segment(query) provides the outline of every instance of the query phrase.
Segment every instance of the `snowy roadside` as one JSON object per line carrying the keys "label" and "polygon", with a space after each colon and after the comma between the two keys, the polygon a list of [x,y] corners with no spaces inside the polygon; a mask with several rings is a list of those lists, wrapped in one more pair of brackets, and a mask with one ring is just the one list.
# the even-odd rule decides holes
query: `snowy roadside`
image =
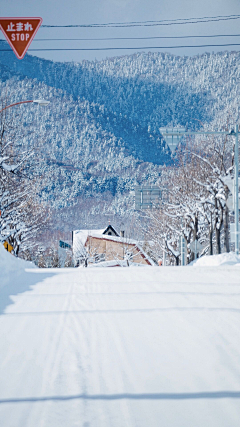
{"label": "snowy roadside", "polygon": [[[24,272],[29,269],[39,269],[36,265],[31,262],[20,259],[13,256],[4,249],[2,245],[0,245],[0,288],[5,285],[12,281],[12,278],[20,275]],[[225,253],[218,255],[204,256],[190,263],[188,266],[195,267],[211,267],[225,265],[234,265],[240,268],[240,256],[235,254],[233,251],[229,253]],[[126,267],[127,265],[126,261],[117,261],[119,262],[113,261],[104,262],[97,264],[93,265],[89,265],[88,268],[105,267]],[[49,270],[56,272],[56,269]],[[136,266],[142,266],[137,264]]]}
{"label": "snowy roadside", "polygon": [[232,252],[228,253],[224,253],[219,255],[205,256],[202,257],[190,263],[189,266],[196,267],[212,267],[224,265],[229,266],[233,265],[239,267],[240,267],[240,256]]}
{"label": "snowy roadside", "polygon": [[12,255],[6,251],[2,245],[0,245],[0,288],[6,285],[10,282],[15,278],[25,271],[26,268],[30,269],[37,268],[32,262],[25,261],[19,258],[17,258]]}
{"label": "snowy roadside", "polygon": [[14,296],[30,290],[30,287],[35,284],[39,279],[36,274],[39,270],[33,263],[15,257],[11,254],[6,251],[2,245],[0,245],[0,314],[4,313],[7,306],[13,304]]}

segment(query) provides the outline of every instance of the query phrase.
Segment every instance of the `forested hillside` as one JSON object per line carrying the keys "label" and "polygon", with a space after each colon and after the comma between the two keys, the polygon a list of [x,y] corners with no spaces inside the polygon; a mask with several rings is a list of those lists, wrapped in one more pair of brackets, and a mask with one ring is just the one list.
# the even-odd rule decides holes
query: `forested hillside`
{"label": "forested hillside", "polygon": [[37,167],[37,173],[44,178],[41,197],[50,202],[55,209],[71,206],[81,206],[81,215],[84,210],[96,212],[100,209],[120,214],[133,207],[133,198],[129,196],[129,191],[137,184],[154,184],[161,181],[161,166],[171,164],[170,151],[161,138],[159,127],[173,124],[197,129],[202,123],[218,129],[233,121],[238,116],[240,61],[240,53],[228,53],[206,54],[194,57],[179,57],[168,54],[156,53],[144,53],[92,62],[84,61],[80,63],[56,63],[28,55],[19,62],[12,53],[1,52],[0,63],[1,97],[12,102],[28,99],[45,98],[51,102],[49,107],[40,110],[40,107],[20,107],[24,142],[24,146],[34,145],[38,150],[41,160]]}

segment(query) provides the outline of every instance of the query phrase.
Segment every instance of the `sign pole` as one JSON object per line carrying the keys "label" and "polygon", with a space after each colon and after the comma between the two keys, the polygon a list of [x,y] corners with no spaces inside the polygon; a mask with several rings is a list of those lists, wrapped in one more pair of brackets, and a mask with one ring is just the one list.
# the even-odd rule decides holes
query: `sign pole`
{"label": "sign pole", "polygon": [[239,210],[238,189],[238,185],[239,187],[238,178],[238,174],[239,170],[238,161],[238,125],[236,125],[235,132],[235,143],[234,164],[234,174],[235,178],[234,182],[235,186],[235,233],[235,252],[238,256],[239,254]]}
{"label": "sign pole", "polygon": [[166,264],[166,253],[164,249],[163,251],[163,266],[167,265]]}
{"label": "sign pole", "polygon": [[184,266],[185,266],[185,240],[183,234],[181,237],[181,265]]}

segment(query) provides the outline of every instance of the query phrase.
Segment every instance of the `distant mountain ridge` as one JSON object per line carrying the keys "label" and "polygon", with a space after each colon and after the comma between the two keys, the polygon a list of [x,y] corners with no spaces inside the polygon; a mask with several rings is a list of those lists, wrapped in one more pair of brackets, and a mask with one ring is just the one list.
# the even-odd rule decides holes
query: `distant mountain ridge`
{"label": "distant mountain ridge", "polygon": [[[165,53],[141,53],[99,61],[75,63],[57,63],[28,55],[20,62],[12,52],[1,52],[0,63],[0,76],[2,92],[7,86],[12,100],[27,99],[28,96],[45,97],[51,101],[51,107],[43,111],[38,119],[41,137],[45,142],[45,163],[40,167],[52,177],[51,184],[46,190],[46,197],[59,201],[59,206],[65,206],[76,197],[93,197],[96,193],[108,194],[112,197],[126,194],[136,184],[153,184],[160,182],[161,166],[171,162],[170,150],[162,139],[159,129],[161,126],[178,125],[197,130],[203,124],[217,128],[237,119],[240,94],[239,83],[240,71],[240,52],[223,52],[215,54],[205,54],[193,57],[180,57]],[[22,110],[27,123],[30,112]]]}
{"label": "distant mountain ridge", "polygon": [[129,153],[142,160],[162,164],[167,161],[166,153],[163,149],[159,132],[159,127],[171,124],[177,125],[195,127],[199,120],[204,123],[208,123],[215,119],[217,113],[233,102],[233,96],[239,98],[239,88],[234,87],[240,76],[240,53],[236,52],[230,53],[205,54],[194,57],[178,57],[173,55],[161,53],[143,53],[92,62],[86,61],[79,63],[56,63],[28,55],[20,62],[13,53],[3,52],[0,62],[5,64],[10,70],[45,83],[46,85],[60,89],[71,96],[76,102],[79,98],[95,104],[95,113],[98,121],[105,130],[111,132],[118,138],[122,138],[125,146]]}

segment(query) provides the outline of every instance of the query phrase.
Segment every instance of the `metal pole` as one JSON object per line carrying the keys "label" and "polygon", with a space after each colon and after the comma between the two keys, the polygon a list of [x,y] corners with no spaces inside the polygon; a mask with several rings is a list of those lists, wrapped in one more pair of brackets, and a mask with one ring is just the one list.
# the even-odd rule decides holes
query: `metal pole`
{"label": "metal pole", "polygon": [[167,265],[166,264],[166,254],[164,250],[163,251],[163,266]]}
{"label": "metal pole", "polygon": [[29,103],[35,103],[41,106],[47,106],[50,102],[51,101],[41,100],[25,100],[27,101],[22,101],[11,104],[5,107],[0,110],[0,113],[5,110],[11,107],[22,104]]}
{"label": "metal pole", "polygon": [[11,107],[25,103],[31,103],[34,101],[32,100],[28,100],[26,101],[16,102],[16,103],[9,105],[0,110],[0,113],[5,110]]}
{"label": "metal pole", "polygon": [[234,169],[235,183],[234,181],[235,187],[235,252],[238,256],[239,254],[239,209],[238,190],[238,173],[239,169],[238,162],[238,125],[236,125],[235,132],[235,146],[234,165]]}
{"label": "metal pole", "polygon": [[181,265],[184,266],[185,266],[185,241],[184,236],[181,236]]}

